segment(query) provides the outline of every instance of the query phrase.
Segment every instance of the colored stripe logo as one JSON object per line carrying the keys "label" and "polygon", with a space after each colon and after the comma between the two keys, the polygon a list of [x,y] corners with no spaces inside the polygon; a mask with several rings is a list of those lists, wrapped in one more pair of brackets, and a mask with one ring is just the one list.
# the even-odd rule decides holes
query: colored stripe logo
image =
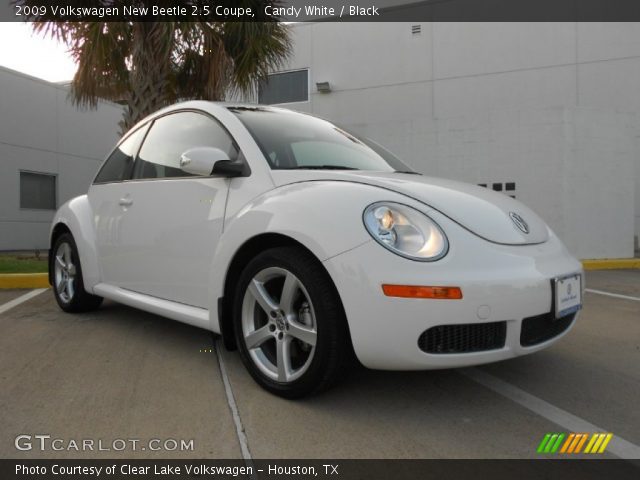
{"label": "colored stripe logo", "polygon": [[544,454],[577,454],[581,453],[590,454],[599,454],[603,453],[613,436],[613,433],[547,433],[538,446],[537,453]]}

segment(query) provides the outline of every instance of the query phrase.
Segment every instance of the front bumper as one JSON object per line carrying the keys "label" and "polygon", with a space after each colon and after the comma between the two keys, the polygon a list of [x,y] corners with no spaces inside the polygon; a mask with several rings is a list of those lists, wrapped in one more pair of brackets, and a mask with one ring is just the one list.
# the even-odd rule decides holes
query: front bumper
{"label": "front bumper", "polygon": [[[327,260],[324,264],[335,283],[345,308],[355,352],[361,363],[370,368],[390,370],[415,370],[460,367],[493,362],[534,352],[549,346],[568,332],[575,323],[577,315],[564,320],[565,325],[556,324],[557,334],[529,346],[523,346],[521,339],[523,320],[533,317],[549,325],[556,323],[550,318],[541,316],[552,311],[552,278],[583,271],[581,264],[571,256],[557,237],[551,232],[548,242],[536,245],[510,246],[491,243],[476,236],[437,212],[429,212],[447,233],[451,247],[446,257],[436,262],[425,263],[408,260],[389,252],[373,240]],[[426,353],[423,335],[426,330],[439,325],[485,324],[503,321],[506,328],[503,345],[497,348],[466,353]],[[384,296],[381,284],[440,286],[456,286],[462,288],[463,298],[458,300],[393,298]]]}

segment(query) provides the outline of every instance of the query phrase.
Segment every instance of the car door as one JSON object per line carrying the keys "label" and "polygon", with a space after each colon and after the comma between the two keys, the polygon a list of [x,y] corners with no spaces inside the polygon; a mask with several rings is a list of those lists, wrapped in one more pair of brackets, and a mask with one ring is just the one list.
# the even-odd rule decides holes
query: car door
{"label": "car door", "polygon": [[121,226],[128,209],[120,203],[120,199],[124,198],[130,188],[126,182],[130,177],[133,170],[135,158],[150,124],[147,124],[124,137],[102,166],[88,192],[88,197],[93,215],[96,247],[99,262],[101,282],[112,284],[116,284],[119,268],[121,262],[118,256],[121,252],[117,250],[122,232]]}
{"label": "car door", "polygon": [[100,261],[105,282],[132,291],[203,308],[208,306],[207,288],[213,255],[223,227],[225,205],[230,180],[222,177],[193,176],[180,169],[180,157],[187,150],[197,147],[216,147],[226,152],[233,161],[238,157],[238,146],[221,124],[206,114],[193,111],[179,111],[157,118],[150,127],[136,157],[129,179],[122,182],[110,191],[101,196],[102,212],[96,220]]}

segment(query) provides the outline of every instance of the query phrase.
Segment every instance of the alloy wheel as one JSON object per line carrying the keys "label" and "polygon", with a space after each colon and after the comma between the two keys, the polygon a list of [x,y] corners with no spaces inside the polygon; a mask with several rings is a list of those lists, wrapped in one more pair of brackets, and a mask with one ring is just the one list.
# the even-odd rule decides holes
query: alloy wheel
{"label": "alloy wheel", "polygon": [[58,247],[55,253],[54,266],[54,285],[59,298],[65,303],[69,303],[73,299],[75,292],[76,267],[73,262],[72,249],[68,243],[62,242]]}
{"label": "alloy wheel", "polygon": [[301,281],[291,271],[278,267],[269,267],[258,272],[249,282],[243,298],[241,319],[243,340],[252,362],[268,377],[280,383],[289,383],[295,381],[307,371],[314,357],[317,337],[317,325],[313,306],[308,293]]}

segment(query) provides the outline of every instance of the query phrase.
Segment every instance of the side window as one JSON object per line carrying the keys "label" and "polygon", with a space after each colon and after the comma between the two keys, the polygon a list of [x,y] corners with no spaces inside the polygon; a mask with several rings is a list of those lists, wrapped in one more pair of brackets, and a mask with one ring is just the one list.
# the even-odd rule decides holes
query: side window
{"label": "side window", "polygon": [[179,177],[187,177],[191,175],[181,170],[179,165],[181,156],[186,150],[196,147],[215,147],[227,152],[231,160],[236,160],[238,156],[238,149],[229,134],[216,121],[205,115],[193,112],[178,112],[157,119],[153,124],[136,160],[133,175],[133,179],[145,179]]}
{"label": "side window", "polygon": [[134,157],[145,134],[149,126],[147,125],[140,128],[133,133],[116,148],[103,165],[93,183],[115,182],[128,179],[132,169]]}

